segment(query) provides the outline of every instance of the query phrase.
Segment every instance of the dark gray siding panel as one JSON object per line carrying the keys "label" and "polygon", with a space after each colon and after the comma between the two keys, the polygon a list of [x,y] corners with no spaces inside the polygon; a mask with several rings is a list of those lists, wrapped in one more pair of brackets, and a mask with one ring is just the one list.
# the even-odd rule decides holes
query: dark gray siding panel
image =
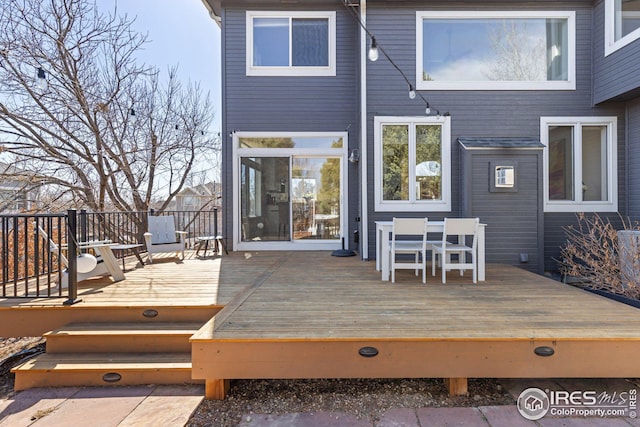
{"label": "dark gray siding panel", "polygon": [[[540,229],[543,222],[541,182],[538,178],[542,171],[542,155],[540,150],[489,150],[480,152],[473,150],[462,152],[463,164],[462,168],[463,182],[469,183],[469,188],[462,189],[468,206],[462,209],[462,216],[479,217],[487,226],[485,230],[487,262],[515,265],[534,272],[542,272],[542,242]],[[489,192],[490,176],[490,167],[492,162],[515,165],[516,177],[516,192]],[[520,254],[528,254],[528,263],[520,263]]]}
{"label": "dark gray siding panel", "polygon": [[634,221],[640,221],[640,128],[640,97],[628,103],[627,108],[628,132],[628,151],[626,156],[628,164],[629,208],[628,215]]}
{"label": "dark gray siding panel", "polygon": [[[412,214],[425,215],[434,220],[449,216],[460,216],[462,211],[461,202],[460,159],[458,147],[455,143],[458,137],[540,137],[540,116],[617,116],[619,121],[618,145],[619,159],[618,179],[620,184],[619,195],[619,205],[621,212],[625,212],[624,167],[624,104],[614,103],[598,106],[592,105],[592,7],[590,1],[576,2],[537,1],[529,2],[522,6],[522,10],[576,10],[577,63],[576,90],[572,91],[437,91],[421,92],[436,110],[451,112],[452,134],[452,212],[416,212]],[[433,3],[424,2],[422,7],[414,3],[388,7],[370,2],[368,10],[368,27],[396,64],[402,69],[413,83],[416,79],[416,11],[433,9]],[[410,100],[407,95],[407,85],[403,78],[385,58],[381,57],[376,63],[367,63],[368,105],[368,134],[373,136],[373,119],[375,115],[403,116],[424,115],[424,105],[420,99]],[[545,248],[555,248],[561,241],[562,227],[572,221],[574,214],[564,215],[545,215]],[[372,259],[375,253],[375,232],[374,221],[391,219],[394,212],[375,212],[373,208],[374,189],[372,184],[368,189],[369,208],[369,252]],[[481,6],[448,2],[439,9],[502,10],[511,6],[501,3],[483,2]],[[374,178],[373,138],[368,137],[368,180],[372,183]],[[545,268],[551,267],[550,256],[545,255]],[[516,219],[511,219],[514,223],[512,228],[516,230]],[[519,239],[517,233],[509,239]]]}
{"label": "dark gray siding panel", "polygon": [[625,99],[625,94],[632,93],[640,89],[640,40],[635,41],[628,45],[605,57],[604,47],[605,21],[604,0],[598,0],[594,7],[594,41],[593,46],[594,64],[593,68],[594,74],[594,100],[596,104],[607,100],[616,98]]}
{"label": "dark gray siding panel", "polygon": [[[358,28],[346,10],[338,3],[335,7],[337,17],[336,24],[337,34],[336,77],[278,77],[246,76],[246,28],[246,10],[267,10],[264,5],[242,8],[229,7],[225,9],[223,28],[223,83],[225,87],[222,125],[225,138],[223,177],[225,184],[225,222],[225,232],[228,237],[232,235],[232,156],[230,131],[325,132],[349,131],[349,150],[358,147],[359,90],[359,37]],[[358,207],[359,182],[357,168],[349,163],[349,235],[356,229],[355,217]],[[296,5],[288,5],[286,10],[294,10]]]}

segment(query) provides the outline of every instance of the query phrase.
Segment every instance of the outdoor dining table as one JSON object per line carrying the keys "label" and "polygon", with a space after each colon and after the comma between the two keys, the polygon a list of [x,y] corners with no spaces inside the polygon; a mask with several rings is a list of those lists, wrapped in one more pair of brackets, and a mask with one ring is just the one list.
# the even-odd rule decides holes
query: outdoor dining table
{"label": "outdoor dining table", "polygon": [[[381,272],[383,281],[390,281],[390,271],[389,248],[390,236],[393,226],[393,221],[375,221],[376,227],[376,270]],[[486,224],[480,224],[478,229],[477,244],[477,255],[478,281],[485,281],[485,228]],[[428,233],[442,233],[444,229],[444,221],[428,221]]]}

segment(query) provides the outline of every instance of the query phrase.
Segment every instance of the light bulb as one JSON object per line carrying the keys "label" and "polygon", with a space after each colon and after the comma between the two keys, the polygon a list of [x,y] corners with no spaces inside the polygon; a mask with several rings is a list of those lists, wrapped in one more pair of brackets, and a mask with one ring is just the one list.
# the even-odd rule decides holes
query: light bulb
{"label": "light bulb", "polygon": [[431,110],[428,104],[425,110],[425,114],[428,115],[432,114],[431,113]]}
{"label": "light bulb", "polygon": [[368,52],[368,57],[370,61],[374,62],[378,60],[379,56],[378,47],[374,36],[372,38],[371,46]]}
{"label": "light bulb", "polygon": [[36,86],[41,90],[46,90],[48,87],[48,82],[46,78],[46,73],[43,68],[39,67],[37,69],[37,73]]}
{"label": "light bulb", "polygon": [[409,89],[409,98],[411,99],[415,99],[416,97],[416,93],[413,87],[410,84]]}

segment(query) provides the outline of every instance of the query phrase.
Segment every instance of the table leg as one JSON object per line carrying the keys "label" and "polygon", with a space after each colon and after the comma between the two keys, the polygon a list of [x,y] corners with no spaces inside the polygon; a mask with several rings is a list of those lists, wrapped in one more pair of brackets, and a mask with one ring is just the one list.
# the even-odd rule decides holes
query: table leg
{"label": "table leg", "polygon": [[144,261],[142,259],[140,254],[139,253],[137,248],[132,248],[132,250],[134,254],[142,266],[144,266]]}
{"label": "table leg", "polygon": [[390,275],[389,242],[389,233],[383,232],[382,234],[380,252],[382,277],[382,281],[390,281]]}
{"label": "table leg", "polygon": [[[219,242],[219,245],[225,253],[226,254],[228,255],[228,252],[224,243],[222,237],[220,237],[216,239],[216,243],[218,244]],[[222,255],[222,253],[220,250],[220,255]]]}
{"label": "table leg", "polygon": [[480,226],[478,230],[478,235],[477,248],[478,252],[477,257],[478,281],[485,281],[485,231],[483,226]]}
{"label": "table leg", "polygon": [[376,269],[377,271],[381,271],[381,262],[380,258],[381,252],[380,248],[382,235],[383,234],[381,226],[377,225],[376,228]]}

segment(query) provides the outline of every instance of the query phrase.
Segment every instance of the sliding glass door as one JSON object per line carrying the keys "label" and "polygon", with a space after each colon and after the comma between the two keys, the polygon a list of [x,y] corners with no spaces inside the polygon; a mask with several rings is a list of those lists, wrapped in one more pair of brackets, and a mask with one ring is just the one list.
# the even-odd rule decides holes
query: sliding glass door
{"label": "sliding glass door", "polygon": [[326,137],[238,137],[238,165],[236,186],[238,219],[237,238],[238,249],[287,249],[291,244],[300,249],[327,249],[338,248],[340,240],[344,234],[344,168],[346,152],[343,148],[343,136],[333,136]]}
{"label": "sliding glass door", "polygon": [[297,240],[313,239],[336,240],[340,239],[341,233],[341,216],[340,209],[341,181],[340,158],[323,158],[293,157],[292,162],[292,176],[291,180],[292,198],[293,238]]}

